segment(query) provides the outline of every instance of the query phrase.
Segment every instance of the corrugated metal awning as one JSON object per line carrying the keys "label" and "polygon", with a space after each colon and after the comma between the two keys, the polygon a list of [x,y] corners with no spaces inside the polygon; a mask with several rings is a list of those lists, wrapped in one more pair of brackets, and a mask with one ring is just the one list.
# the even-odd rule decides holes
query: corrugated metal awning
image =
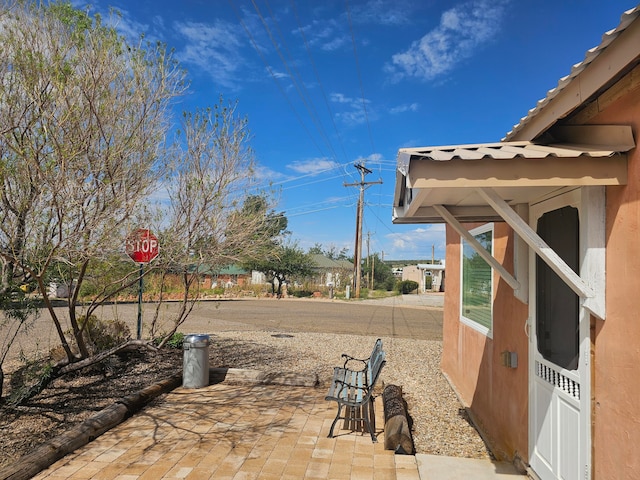
{"label": "corrugated metal awning", "polygon": [[397,159],[398,169],[406,169],[410,160],[447,161],[455,159],[466,160],[497,159],[504,159],[511,160],[517,158],[536,159],[553,158],[573,158],[582,156],[593,157],[611,157],[627,146],[619,146],[603,148],[574,145],[542,145],[530,142],[502,142],[494,143],[467,145],[414,148],[405,148],[399,150]]}
{"label": "corrugated metal awning", "polygon": [[491,188],[510,204],[529,203],[567,187],[615,185],[624,185],[627,181],[627,152],[635,146],[631,128],[626,126],[597,126],[597,133],[592,127],[589,132],[594,139],[603,138],[616,142],[609,145],[588,145],[572,143],[541,144],[523,141],[399,149],[397,160],[396,185],[394,197],[394,223],[440,223],[444,221],[433,206],[444,205],[462,221],[490,221],[501,219],[478,193],[478,189]]}

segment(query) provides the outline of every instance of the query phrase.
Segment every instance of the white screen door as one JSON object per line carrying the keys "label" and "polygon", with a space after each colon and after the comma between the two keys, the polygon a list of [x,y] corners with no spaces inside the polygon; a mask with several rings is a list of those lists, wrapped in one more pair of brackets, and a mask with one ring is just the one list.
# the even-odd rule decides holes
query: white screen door
{"label": "white screen door", "polygon": [[[531,262],[530,341],[530,407],[529,420],[531,469],[543,480],[574,480],[590,478],[590,416],[589,317],[582,307],[580,299],[538,255],[532,254]],[[580,189],[531,206],[531,226],[538,234],[575,272],[580,273],[581,214]]]}

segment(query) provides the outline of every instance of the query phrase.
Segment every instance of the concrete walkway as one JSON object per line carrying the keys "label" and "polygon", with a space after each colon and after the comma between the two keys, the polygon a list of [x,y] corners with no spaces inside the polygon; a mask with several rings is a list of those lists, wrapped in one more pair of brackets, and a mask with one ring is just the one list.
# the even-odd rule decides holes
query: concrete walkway
{"label": "concrete walkway", "polygon": [[443,308],[444,304],[444,293],[436,292],[426,292],[428,293],[416,294],[406,294],[374,299],[357,300],[364,304],[383,305],[405,307],[416,307],[439,308]]}
{"label": "concrete walkway", "polygon": [[421,480],[511,480],[526,479],[526,475],[519,475],[511,463],[498,462],[482,459],[458,458],[421,454],[417,454],[416,459]]}
{"label": "concrete walkway", "polygon": [[369,435],[336,429],[336,437],[329,439],[327,435],[335,413],[335,404],[324,400],[325,389],[271,385],[233,384],[225,382],[197,390],[177,389],[84,447],[62,459],[33,478],[50,480],[67,479],[234,479],[375,479],[426,480],[483,479],[517,478],[501,471],[509,467],[488,462],[423,455],[395,455],[392,451],[384,450],[384,420],[381,399],[376,402],[376,414],[378,443],[372,443]]}

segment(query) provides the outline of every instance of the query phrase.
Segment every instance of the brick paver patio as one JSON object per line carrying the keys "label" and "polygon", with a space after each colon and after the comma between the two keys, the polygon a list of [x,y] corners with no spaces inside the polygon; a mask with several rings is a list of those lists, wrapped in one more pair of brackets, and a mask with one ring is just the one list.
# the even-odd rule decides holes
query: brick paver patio
{"label": "brick paver patio", "polygon": [[123,480],[146,479],[258,479],[262,480],[314,478],[349,479],[385,479],[416,480],[420,478],[415,457],[399,455],[384,449],[384,421],[381,397],[376,402],[378,443],[372,443],[369,434],[336,429],[336,438],[326,438],[335,413],[335,403],[324,401],[325,389],[271,385],[235,385],[224,382],[201,389],[191,390],[179,388],[74,453],[67,456],[39,474],[35,479],[114,479]]}

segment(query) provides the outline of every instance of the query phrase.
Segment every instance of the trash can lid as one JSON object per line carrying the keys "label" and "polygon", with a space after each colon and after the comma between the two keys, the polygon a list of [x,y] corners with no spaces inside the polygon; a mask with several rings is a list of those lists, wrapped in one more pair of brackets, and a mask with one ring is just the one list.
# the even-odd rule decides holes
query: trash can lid
{"label": "trash can lid", "polygon": [[184,338],[183,343],[194,343],[209,342],[209,338],[210,338],[208,334],[187,334]]}

